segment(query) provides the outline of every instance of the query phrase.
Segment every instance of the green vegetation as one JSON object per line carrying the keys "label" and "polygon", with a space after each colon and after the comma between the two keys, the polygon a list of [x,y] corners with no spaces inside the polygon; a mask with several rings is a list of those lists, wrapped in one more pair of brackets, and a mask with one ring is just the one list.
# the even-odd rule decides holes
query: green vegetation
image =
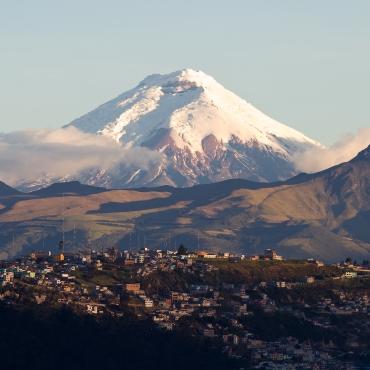
{"label": "green vegetation", "polygon": [[178,249],[178,255],[186,255],[188,252],[184,245],[182,244],[181,244]]}
{"label": "green vegetation", "polygon": [[269,291],[269,296],[273,298],[278,304],[289,304],[292,302],[303,301],[311,305],[316,303],[319,299],[330,298],[333,302],[338,303],[339,299],[337,294],[334,293],[337,291],[341,291],[346,293],[347,297],[355,296],[359,294],[363,294],[366,295],[369,289],[370,283],[370,279],[366,277],[362,278],[352,279],[343,279],[319,281],[315,284],[301,286],[291,290],[279,290],[278,292],[271,289]]}
{"label": "green vegetation", "polygon": [[76,271],[73,273],[78,283],[88,286],[93,286],[97,285],[102,286],[112,286],[116,284],[121,284],[133,281],[135,276],[134,272],[131,268],[111,269],[109,265],[104,265],[104,269],[101,271],[91,268],[85,271]]}
{"label": "green vegetation", "polygon": [[317,267],[316,265],[303,261],[244,261],[236,263],[220,260],[208,262],[219,269],[205,274],[205,282],[220,283],[235,283],[251,285],[263,281],[290,281],[309,276],[314,276],[320,278],[340,275],[340,270],[336,267],[331,266]]}
{"label": "green vegetation", "polygon": [[227,260],[206,260],[209,264],[217,269],[207,272],[201,275],[187,274],[177,270],[169,272],[155,272],[143,281],[143,286],[151,293],[163,293],[172,291],[184,291],[189,288],[190,284],[207,284],[215,286],[220,286],[224,283],[243,284],[249,287],[263,281],[295,281],[303,278],[307,276],[313,276],[319,279],[335,276],[339,276],[341,272],[338,267],[332,266],[319,267],[304,261],[244,261],[235,263]]}
{"label": "green vegetation", "polygon": [[171,291],[186,291],[189,287],[190,284],[194,284],[200,282],[199,278],[191,274],[189,274],[179,271],[163,272],[165,271],[156,271],[148,277],[143,279],[143,286],[146,291],[151,294],[167,294]]}
{"label": "green vegetation", "polygon": [[242,320],[259,339],[267,340],[271,341],[280,339],[279,338],[292,336],[297,338],[301,341],[309,340],[317,342],[321,340],[327,342],[331,340],[336,339],[338,343],[343,343],[343,338],[339,338],[333,331],[318,327],[316,327],[302,318],[300,318],[288,313],[282,313],[278,312],[273,314],[268,314],[261,311],[256,311],[253,316],[247,316]]}

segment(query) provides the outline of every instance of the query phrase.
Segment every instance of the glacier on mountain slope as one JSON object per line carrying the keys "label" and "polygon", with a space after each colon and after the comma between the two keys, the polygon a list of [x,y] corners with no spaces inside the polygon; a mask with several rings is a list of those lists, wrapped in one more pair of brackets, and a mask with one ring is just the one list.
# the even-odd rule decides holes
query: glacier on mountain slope
{"label": "glacier on mountain slope", "polygon": [[156,74],[147,77],[134,88],[70,123],[67,127],[73,126],[84,132],[105,136],[114,140],[125,148],[145,147],[162,154],[163,161],[153,163],[152,168],[142,168],[123,164],[113,171],[100,168],[90,168],[73,178],[89,184],[112,187],[154,186],[167,184],[175,186],[188,186],[200,183],[214,182],[232,178],[244,178],[256,181],[270,181],[281,180],[297,174],[292,159],[298,153],[321,145],[297,131],[272,119],[218,83],[215,79],[200,71],[186,69],[164,75]]}
{"label": "glacier on mountain slope", "polygon": [[294,142],[298,145],[320,145],[299,132],[272,119],[233,93],[227,90],[211,77],[200,71],[187,69],[166,75],[153,75],[146,78],[134,89],[101,106],[88,114],[70,123],[83,131],[98,133],[111,137],[127,146],[142,145],[157,130],[161,128],[171,129],[171,137],[179,148],[187,147],[191,152],[202,152],[201,140],[212,133],[219,140],[226,143],[234,136],[244,142],[256,142],[286,154],[291,154],[276,139]]}

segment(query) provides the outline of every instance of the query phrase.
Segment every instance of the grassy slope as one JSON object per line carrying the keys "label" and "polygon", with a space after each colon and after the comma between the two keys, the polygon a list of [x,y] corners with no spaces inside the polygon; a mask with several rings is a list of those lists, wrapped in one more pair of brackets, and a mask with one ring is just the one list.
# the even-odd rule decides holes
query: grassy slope
{"label": "grassy slope", "polygon": [[[370,235],[358,232],[356,217],[358,211],[367,210],[370,205],[366,182],[359,187],[354,179],[365,181],[358,171],[365,173],[366,168],[354,169],[345,166],[343,170],[317,177],[301,184],[266,187],[254,190],[241,188],[226,192],[208,194],[207,187],[198,189],[203,192],[201,197],[195,193],[188,197],[175,196],[167,190],[144,191],[118,190],[83,196],[50,197],[24,200],[21,196],[13,206],[0,210],[0,242],[3,246],[1,257],[11,256],[22,251],[27,244],[31,248],[41,248],[43,237],[48,241],[48,249],[53,249],[61,231],[64,217],[64,227],[69,239],[73,237],[73,230],[77,228],[81,242],[78,247],[86,246],[86,242],[110,244],[119,242],[124,247],[144,246],[143,238],[154,247],[163,248],[184,243],[191,248],[197,248],[199,232],[200,247],[209,249],[236,251],[246,253],[257,253],[268,247],[277,248],[280,252],[293,257],[318,257],[333,261],[351,255],[357,258],[368,258],[370,247],[365,241],[370,239]],[[355,230],[361,240],[351,239],[351,230]],[[17,243],[13,244],[11,236],[15,229]]]}
{"label": "grassy slope", "polygon": [[155,272],[145,279],[143,284],[147,290],[153,293],[163,293],[173,291],[183,291],[189,288],[189,284],[210,284],[214,286],[220,286],[224,283],[244,284],[250,288],[262,281],[290,281],[295,280],[309,276],[313,276],[321,278],[326,277],[337,276],[341,273],[338,268],[331,266],[318,267],[312,264],[301,261],[246,261],[235,263],[224,260],[210,260],[206,262],[216,266],[218,270],[205,273],[203,277],[198,277],[192,274],[185,274],[179,271],[171,272]]}

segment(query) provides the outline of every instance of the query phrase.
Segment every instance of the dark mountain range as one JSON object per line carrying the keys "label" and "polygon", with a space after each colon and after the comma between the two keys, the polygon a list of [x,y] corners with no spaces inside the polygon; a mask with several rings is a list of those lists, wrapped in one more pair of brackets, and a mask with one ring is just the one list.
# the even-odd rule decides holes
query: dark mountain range
{"label": "dark mountain range", "polygon": [[[155,248],[174,248],[181,242],[190,248],[197,249],[225,250],[250,254],[259,253],[265,248],[276,248],[283,256],[295,258],[315,257],[330,261],[337,261],[349,256],[359,259],[370,259],[370,154],[370,146],[352,160],[319,173],[299,175],[287,181],[269,184],[252,182],[245,180],[229,180],[217,183],[184,188],[164,187],[122,190],[105,190],[101,188],[87,187],[78,183],[56,184],[47,189],[29,194],[11,194],[0,195],[1,257],[5,258],[43,247],[54,250],[60,237],[63,218],[68,250],[82,248],[88,246],[117,245],[125,249],[147,246]],[[15,241],[9,242],[14,234]]]}
{"label": "dark mountain range", "polygon": [[21,194],[19,191],[9,186],[3,182],[0,181],[0,196],[9,196]]}
{"label": "dark mountain range", "polygon": [[61,196],[72,195],[85,195],[96,194],[107,190],[104,188],[98,187],[82,184],[77,181],[73,181],[69,182],[56,183],[51,185],[45,188],[29,193],[37,197],[57,196],[57,195]]}

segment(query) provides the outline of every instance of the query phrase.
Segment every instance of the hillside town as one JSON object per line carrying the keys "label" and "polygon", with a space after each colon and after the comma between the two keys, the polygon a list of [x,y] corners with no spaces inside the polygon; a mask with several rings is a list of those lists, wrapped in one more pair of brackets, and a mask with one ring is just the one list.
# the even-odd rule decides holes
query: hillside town
{"label": "hillside town", "polygon": [[[75,253],[32,253],[28,256],[11,261],[2,261],[0,267],[0,303],[10,305],[34,304],[54,307],[67,306],[78,312],[98,317],[108,315],[112,317],[123,317],[133,315],[140,320],[151,320],[154,325],[166,331],[181,331],[191,336],[214,343],[226,354],[251,368],[292,369],[319,368],[339,366],[351,366],[354,353],[361,353],[364,358],[369,357],[370,315],[370,296],[366,260],[360,267],[349,260],[334,266],[327,266],[322,262],[312,259],[301,261],[286,261],[273,250],[268,248],[262,256],[238,256],[227,253],[218,254],[207,252],[190,253],[181,245],[177,251],[152,250],[145,248],[137,252],[123,251],[113,248],[101,252],[92,250]],[[254,272],[255,276],[237,275],[237,267]],[[278,269],[284,278],[266,278],[273,269]],[[287,271],[295,266],[299,267],[289,277]],[[258,276],[257,266],[261,268],[261,277]]]}

